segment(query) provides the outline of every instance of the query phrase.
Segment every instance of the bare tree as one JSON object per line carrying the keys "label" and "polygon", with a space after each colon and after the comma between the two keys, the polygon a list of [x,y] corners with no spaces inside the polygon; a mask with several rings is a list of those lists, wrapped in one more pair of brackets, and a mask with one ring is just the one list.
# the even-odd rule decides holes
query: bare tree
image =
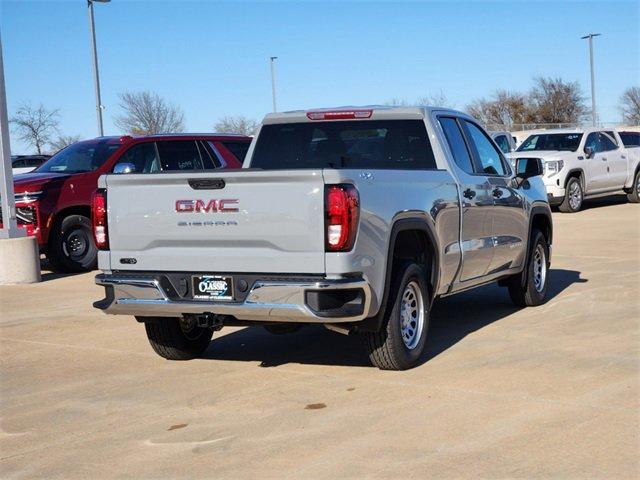
{"label": "bare tree", "polygon": [[253,135],[256,133],[259,126],[259,122],[243,116],[225,116],[218,120],[213,127],[215,132],[222,133],[233,133],[245,135]]}
{"label": "bare tree", "polygon": [[52,153],[56,153],[66,147],[81,140],[81,137],[78,135],[59,135],[57,138],[49,142],[49,144]]}
{"label": "bare tree", "polygon": [[394,97],[390,99],[383,102],[382,105],[389,106],[408,106],[409,102],[405,99],[401,99],[397,97]]}
{"label": "bare tree", "polygon": [[121,108],[124,113],[114,118],[115,125],[124,132],[134,134],[152,134],[180,132],[184,131],[184,114],[180,108],[166,101],[156,93],[145,91],[139,92],[126,92],[119,95]]}
{"label": "bare tree", "polygon": [[525,95],[515,92],[511,92],[504,90],[497,90],[491,99],[479,99],[467,106],[467,112],[474,117],[486,125],[499,126],[503,126],[508,129],[512,127],[515,123],[523,123],[531,118],[532,114],[528,105],[527,99]]}
{"label": "bare tree", "polygon": [[29,103],[24,103],[19,107],[11,118],[10,123],[14,124],[15,132],[19,139],[28,145],[35,147],[38,154],[42,154],[42,150],[47,143],[49,143],[52,136],[57,130],[59,113],[58,109],[48,110],[41,103],[38,107],[34,107]]}
{"label": "bare tree", "polygon": [[623,117],[623,122],[635,125],[640,125],[640,87],[629,87],[622,95],[619,102],[620,106],[619,107]]}
{"label": "bare tree", "polygon": [[447,108],[455,108],[455,104],[449,100],[442,90],[438,91],[440,92],[436,92],[417,98],[417,105],[423,105],[440,107]]}
{"label": "bare tree", "polygon": [[534,79],[534,85],[528,96],[535,122],[540,123],[578,123],[588,112],[584,102],[586,102],[577,82],[565,82],[559,78],[550,78],[538,77]]}

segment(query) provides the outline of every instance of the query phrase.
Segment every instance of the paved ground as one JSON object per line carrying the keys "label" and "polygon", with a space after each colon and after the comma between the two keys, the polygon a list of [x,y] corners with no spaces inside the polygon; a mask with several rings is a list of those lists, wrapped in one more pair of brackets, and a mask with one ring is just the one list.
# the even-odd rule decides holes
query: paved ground
{"label": "paved ground", "polygon": [[379,478],[476,478],[483,477],[638,478],[640,474],[640,207],[617,200],[593,203],[588,210],[572,215],[554,214],[556,237],[549,303],[536,309],[515,310],[502,289],[492,286],[439,302],[434,312],[428,357],[423,365],[409,372],[382,372],[367,366],[358,339],[312,327],[281,338],[258,329],[228,329],[216,335],[205,359],[182,363],[166,362],[151,352],[142,327],[130,318],[107,317],[91,309],[91,302],[102,294],[92,283],[93,273],[62,278],[46,273],[42,285],[0,287],[1,392],[0,471],[1,478]]}

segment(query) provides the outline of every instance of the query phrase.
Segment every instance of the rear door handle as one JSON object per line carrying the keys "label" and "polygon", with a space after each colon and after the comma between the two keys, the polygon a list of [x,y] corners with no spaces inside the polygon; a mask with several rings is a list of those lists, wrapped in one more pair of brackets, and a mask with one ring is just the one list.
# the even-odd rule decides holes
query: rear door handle
{"label": "rear door handle", "polygon": [[607,161],[607,158],[606,157],[602,157],[602,161]]}
{"label": "rear door handle", "polygon": [[475,191],[470,189],[471,188],[467,188],[463,193],[463,196],[468,199],[472,199],[476,196],[476,192]]}

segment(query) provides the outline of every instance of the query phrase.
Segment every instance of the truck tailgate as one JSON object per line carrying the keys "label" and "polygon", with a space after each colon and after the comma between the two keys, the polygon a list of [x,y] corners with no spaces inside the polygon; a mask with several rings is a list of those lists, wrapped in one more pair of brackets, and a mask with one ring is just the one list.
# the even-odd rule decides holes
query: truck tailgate
{"label": "truck tailgate", "polygon": [[321,170],[262,171],[239,170],[202,173],[129,174],[103,176],[107,191],[110,262],[112,270],[279,273],[303,273],[316,274],[325,272],[324,243],[324,184]]}

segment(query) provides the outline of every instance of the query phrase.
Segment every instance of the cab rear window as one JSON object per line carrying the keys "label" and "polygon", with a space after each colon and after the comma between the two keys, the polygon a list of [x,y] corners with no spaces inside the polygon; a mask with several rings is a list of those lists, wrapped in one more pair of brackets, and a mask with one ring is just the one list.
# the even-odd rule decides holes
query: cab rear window
{"label": "cab rear window", "polygon": [[267,169],[356,168],[379,169],[433,169],[437,168],[424,123],[419,120],[368,120],[364,121],[334,121],[264,125],[260,131],[250,167]]}

